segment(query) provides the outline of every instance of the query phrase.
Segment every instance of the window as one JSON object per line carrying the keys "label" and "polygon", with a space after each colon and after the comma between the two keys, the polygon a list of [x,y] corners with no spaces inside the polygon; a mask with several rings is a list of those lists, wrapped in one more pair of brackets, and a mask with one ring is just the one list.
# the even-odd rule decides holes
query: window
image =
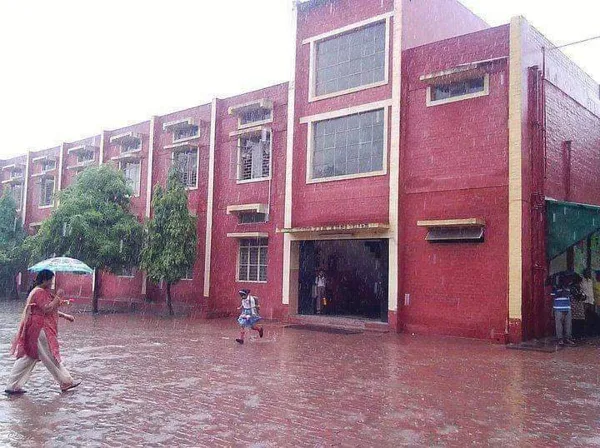
{"label": "window", "polygon": [[317,97],[386,81],[386,34],[387,22],[381,22],[316,43],[315,63],[316,67],[314,91]]}
{"label": "window", "polygon": [[268,240],[262,238],[260,239],[241,239],[239,243],[239,258],[238,281],[255,282],[267,282]]}
{"label": "window", "polygon": [[129,139],[121,145],[121,153],[125,153],[135,151],[137,151],[141,149],[141,139],[137,138],[133,139]]}
{"label": "window", "polygon": [[436,242],[483,242],[484,238],[484,231],[483,227],[441,227],[437,228],[430,228],[425,241]]}
{"label": "window", "polygon": [[248,212],[244,212],[238,214],[239,224],[262,223],[266,222],[267,215],[264,213]]}
{"label": "window", "polygon": [[173,136],[173,142],[175,142],[196,137],[199,135],[199,126],[195,125],[192,125],[181,128],[174,129]]}
{"label": "window", "polygon": [[126,180],[127,185],[131,188],[135,196],[139,196],[140,192],[140,176],[141,172],[140,167],[140,161],[131,161],[127,162],[121,162],[121,169],[124,173]]}
{"label": "window", "polygon": [[79,151],[77,154],[77,162],[81,164],[86,162],[93,161],[94,159],[94,152],[89,150],[82,150],[84,151]]}
{"label": "window", "polygon": [[12,179],[15,179],[24,177],[24,173],[22,169],[18,168],[17,169],[13,169],[10,173],[11,173],[10,176]]}
{"label": "window", "polygon": [[269,131],[265,131],[260,135],[246,136],[239,139],[239,162],[238,180],[244,181],[249,180],[266,178],[270,177],[271,134]]}
{"label": "window", "polygon": [[193,280],[193,266],[186,270],[186,271],[182,280]]}
{"label": "window", "polygon": [[40,186],[40,198],[39,207],[45,207],[53,205],[54,186],[55,182],[53,177],[49,177],[47,178],[42,178]]}
{"label": "window", "polygon": [[180,175],[180,179],[187,188],[197,188],[198,156],[198,149],[187,149],[189,150],[173,153],[174,161],[176,168]]}
{"label": "window", "polygon": [[120,277],[132,278],[135,277],[135,272],[133,267],[131,267],[127,266],[129,267],[123,267],[118,271],[117,275]]}
{"label": "window", "polygon": [[54,160],[46,160],[42,162],[42,172],[46,172],[54,170],[56,167],[56,161]]}
{"label": "window", "polygon": [[267,108],[259,108],[244,112],[239,115],[239,125],[244,126],[255,123],[264,123],[272,120],[272,110]]}
{"label": "window", "polygon": [[360,113],[314,123],[314,135],[312,161],[312,179],[319,179],[343,176],[348,176],[381,171],[383,170],[384,150],[384,124],[385,116],[384,109]]}
{"label": "window", "polygon": [[427,101],[428,105],[442,104],[487,95],[489,92],[489,74],[462,81],[435,85],[428,87],[428,96]]}
{"label": "window", "polygon": [[23,192],[23,186],[20,184],[13,184],[15,185],[11,185],[11,187],[10,192],[16,204],[16,206],[17,210],[21,210],[22,206]]}

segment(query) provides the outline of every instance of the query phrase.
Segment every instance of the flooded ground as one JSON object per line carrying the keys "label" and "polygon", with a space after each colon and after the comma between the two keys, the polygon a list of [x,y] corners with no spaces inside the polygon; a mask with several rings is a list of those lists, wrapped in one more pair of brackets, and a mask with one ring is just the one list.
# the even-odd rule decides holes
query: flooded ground
{"label": "flooded ground", "polygon": [[[138,446],[255,447],[308,446],[388,447],[407,446],[512,446],[517,447],[600,446],[600,348],[595,343],[551,353],[521,352],[482,342],[388,334],[335,334],[284,328],[278,324],[268,325],[264,340],[253,336],[243,347],[233,342],[238,333],[234,321],[197,321],[133,315],[79,315],[75,324],[61,323],[62,352],[66,365],[83,384],[71,393],[61,394],[41,364],[36,367],[25,396],[0,398],[0,447]],[[4,384],[13,361],[7,354],[20,309],[12,303],[0,303],[0,380]]]}

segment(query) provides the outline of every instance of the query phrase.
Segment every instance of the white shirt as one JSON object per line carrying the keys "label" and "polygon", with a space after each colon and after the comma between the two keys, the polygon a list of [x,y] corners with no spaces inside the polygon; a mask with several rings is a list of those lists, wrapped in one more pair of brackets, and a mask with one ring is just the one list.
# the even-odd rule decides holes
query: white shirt
{"label": "white shirt", "polygon": [[326,280],[325,276],[320,276],[320,275],[316,277],[315,284],[319,287],[325,287],[326,285]]}

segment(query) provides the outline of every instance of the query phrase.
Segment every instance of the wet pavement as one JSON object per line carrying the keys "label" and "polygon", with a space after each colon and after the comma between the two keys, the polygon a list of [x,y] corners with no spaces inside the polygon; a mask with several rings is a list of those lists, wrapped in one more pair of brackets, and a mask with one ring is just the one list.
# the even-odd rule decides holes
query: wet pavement
{"label": "wet pavement", "polygon": [[[36,367],[24,397],[0,397],[0,447],[188,446],[205,447],[318,447],[325,446],[378,447],[418,446],[439,447],[489,446],[516,447],[600,446],[600,349],[598,343],[547,353],[515,351],[483,342],[389,334],[334,334],[286,328],[279,324],[268,325],[263,340],[254,336],[242,347],[233,342],[238,333],[233,320],[203,321],[132,315],[78,315],[75,324],[61,323],[62,355],[69,370],[84,383],[71,393],[61,394],[41,364]],[[12,362],[7,354],[20,309],[3,301],[0,305],[0,379],[5,384]]]}

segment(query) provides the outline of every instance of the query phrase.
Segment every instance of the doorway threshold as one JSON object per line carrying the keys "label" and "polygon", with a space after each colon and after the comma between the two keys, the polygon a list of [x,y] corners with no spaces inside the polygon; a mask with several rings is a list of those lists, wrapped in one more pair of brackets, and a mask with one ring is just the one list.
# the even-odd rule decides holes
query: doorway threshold
{"label": "doorway threshold", "polygon": [[303,315],[297,314],[288,316],[288,323],[294,325],[304,325],[314,327],[324,327],[336,329],[353,330],[364,332],[386,333],[390,331],[388,323],[366,318],[341,316],[321,315]]}

